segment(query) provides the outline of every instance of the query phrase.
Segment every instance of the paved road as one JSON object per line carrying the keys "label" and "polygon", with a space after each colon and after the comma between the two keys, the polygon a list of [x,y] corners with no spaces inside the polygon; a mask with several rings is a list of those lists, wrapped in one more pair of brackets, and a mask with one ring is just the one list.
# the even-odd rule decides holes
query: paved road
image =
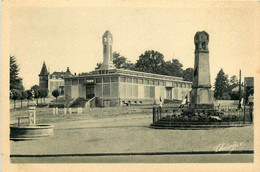
{"label": "paved road", "polygon": [[[42,155],[96,153],[120,153],[143,152],[168,152],[201,151],[245,150],[253,150],[253,126],[232,128],[204,130],[166,130],[152,129],[148,127],[152,121],[152,117],[150,113],[144,114],[140,114],[136,113],[128,115],[120,115],[97,116],[92,114],[105,109],[97,109],[90,113],[65,115],[55,116],[41,115],[46,111],[39,111],[39,121],[48,121],[55,126],[54,135],[48,138],[39,140],[23,141],[17,142],[11,141],[11,155]],[[135,162],[139,161],[148,162],[160,162],[187,162],[195,158],[198,162],[203,160],[216,160],[216,157],[224,158],[220,161],[225,161],[229,159],[221,155],[215,156],[211,155],[207,156],[193,155],[180,157],[180,156],[161,155],[153,158],[152,156],[116,157],[63,157],[57,158],[57,161],[86,162]],[[241,155],[241,160],[248,161],[252,160],[252,155]],[[239,160],[239,155],[230,155],[229,157],[235,157],[231,161]],[[42,161],[51,161],[56,158],[41,158]],[[29,160],[36,161],[41,160],[37,158],[27,158]],[[21,161],[21,158],[14,158],[17,162]],[[114,111],[117,109],[108,109]]]}

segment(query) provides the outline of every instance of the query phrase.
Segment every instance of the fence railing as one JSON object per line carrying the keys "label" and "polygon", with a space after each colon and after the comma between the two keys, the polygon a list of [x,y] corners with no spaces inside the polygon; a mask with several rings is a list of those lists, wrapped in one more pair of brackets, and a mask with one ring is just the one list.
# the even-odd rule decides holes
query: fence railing
{"label": "fence railing", "polygon": [[217,106],[213,108],[215,109],[196,109],[193,111],[188,111],[187,109],[183,109],[175,107],[153,107],[153,123],[155,123],[160,120],[163,121],[177,122],[184,123],[205,123],[205,122],[209,123],[213,122],[215,123],[230,122],[243,122],[241,123],[249,122],[253,122],[253,108],[248,106],[244,107],[241,109],[239,109],[235,106],[221,106],[219,107]]}

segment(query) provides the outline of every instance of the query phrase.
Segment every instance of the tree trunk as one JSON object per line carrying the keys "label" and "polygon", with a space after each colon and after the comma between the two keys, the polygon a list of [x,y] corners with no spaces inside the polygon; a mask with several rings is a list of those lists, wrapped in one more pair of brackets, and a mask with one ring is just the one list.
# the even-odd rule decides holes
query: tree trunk
{"label": "tree trunk", "polygon": [[57,101],[57,96],[56,98],[56,103]]}
{"label": "tree trunk", "polygon": [[14,110],[16,108],[15,103],[15,99],[14,102]]}
{"label": "tree trunk", "polygon": [[21,98],[21,109],[23,107],[22,100]]}
{"label": "tree trunk", "polygon": [[45,97],[44,99],[44,104],[45,102]]}

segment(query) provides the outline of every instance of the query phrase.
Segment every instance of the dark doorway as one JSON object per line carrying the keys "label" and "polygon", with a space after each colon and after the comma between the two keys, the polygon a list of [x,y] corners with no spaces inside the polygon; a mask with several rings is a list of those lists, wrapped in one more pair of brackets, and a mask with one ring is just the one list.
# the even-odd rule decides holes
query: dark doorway
{"label": "dark doorway", "polygon": [[86,98],[89,99],[93,98],[95,96],[94,85],[94,84],[89,85],[91,84],[87,85],[86,86]]}

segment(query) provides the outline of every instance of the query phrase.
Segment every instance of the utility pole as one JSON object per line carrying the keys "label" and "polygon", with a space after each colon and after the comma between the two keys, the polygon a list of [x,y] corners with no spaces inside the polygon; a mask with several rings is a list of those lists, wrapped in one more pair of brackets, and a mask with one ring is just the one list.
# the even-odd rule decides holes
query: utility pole
{"label": "utility pole", "polygon": [[239,105],[240,107],[241,99],[241,68],[239,71]]}
{"label": "utility pole", "polygon": [[243,97],[244,99],[243,103],[244,107],[244,116],[243,123],[245,124],[246,108],[245,110],[246,106],[246,84],[244,81],[244,93]]}

